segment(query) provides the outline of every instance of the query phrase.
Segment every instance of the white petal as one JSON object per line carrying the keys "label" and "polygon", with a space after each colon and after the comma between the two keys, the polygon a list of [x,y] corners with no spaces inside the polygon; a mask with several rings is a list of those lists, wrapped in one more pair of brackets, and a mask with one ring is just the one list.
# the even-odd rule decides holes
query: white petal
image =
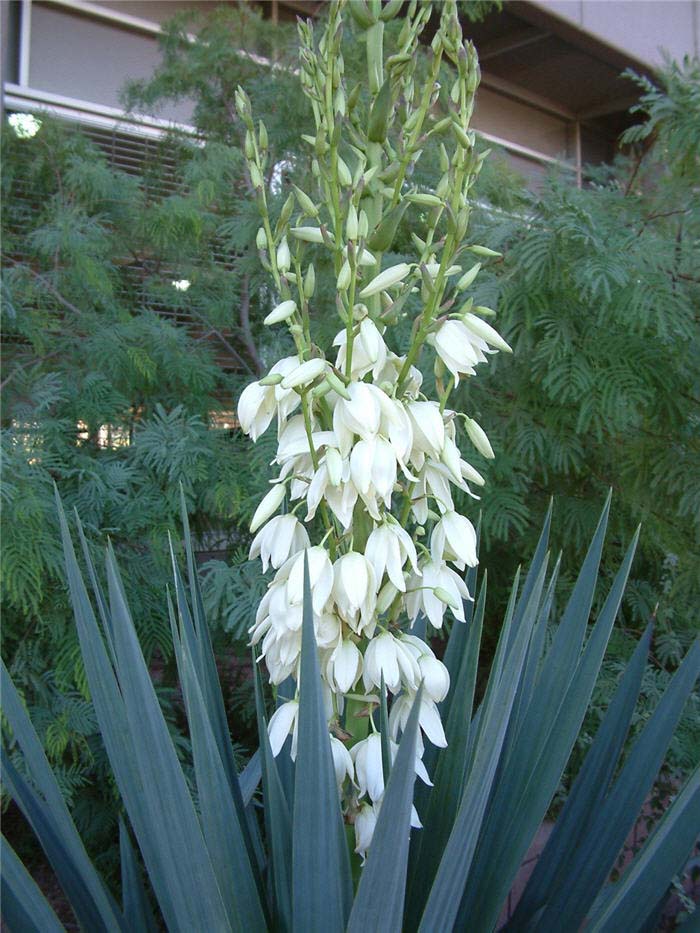
{"label": "white petal", "polygon": [[256,510],[251,521],[250,529],[253,533],[276,512],[284,499],[286,491],[285,483],[274,485],[261,501]]}
{"label": "white petal", "polygon": [[274,756],[278,755],[291,729],[298,714],[298,701],[292,700],[283,704],[275,711],[270,719],[268,727],[271,748]]}
{"label": "white petal", "polygon": [[355,643],[349,640],[343,640],[333,653],[333,671],[334,679],[339,691],[344,694],[349,692],[356,682],[360,672],[361,655]]}
{"label": "white petal", "polygon": [[435,704],[430,700],[424,698],[421,702],[419,717],[420,727],[431,742],[438,747],[446,747],[447,743],[439,713]]}

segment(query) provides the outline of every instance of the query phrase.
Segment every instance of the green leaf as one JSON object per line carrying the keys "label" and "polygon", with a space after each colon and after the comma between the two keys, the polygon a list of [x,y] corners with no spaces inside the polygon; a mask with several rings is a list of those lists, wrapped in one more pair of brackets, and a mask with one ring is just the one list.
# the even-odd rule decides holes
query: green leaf
{"label": "green leaf", "polygon": [[145,663],[126,601],[113,552],[110,545],[107,550],[106,568],[117,664],[117,674],[140,783],[140,788],[130,788],[131,796],[139,794],[144,827],[153,840],[148,852],[144,851],[144,841],[132,819],[157,897],[169,928],[176,930],[190,930],[199,926],[224,930],[228,928],[227,914],[196,812]]}
{"label": "green leaf", "polygon": [[[568,644],[556,638],[542,665],[530,705],[523,719],[520,731],[507,751],[484,826],[485,843],[479,849],[470,880],[468,891],[460,908],[460,917],[479,916],[485,928],[496,923],[500,910],[527,850],[545,814],[570,754],[587,708],[622,597],[635,551],[638,535],[635,535],[612,585],[583,653],[573,657]],[[585,563],[573,595],[581,613],[588,613],[597,567],[597,560]],[[578,619],[567,609],[570,629],[581,627],[585,630],[586,616]],[[550,695],[552,682],[559,682],[563,693],[555,698]],[[603,542],[594,537],[595,552]]]}
{"label": "green leaf", "polygon": [[292,830],[291,817],[287,801],[270,744],[264,706],[260,668],[253,657],[255,684],[255,694],[258,729],[260,746],[259,753],[261,763],[264,799],[264,814],[267,838],[270,852],[269,863],[275,900],[277,924],[282,931],[290,931],[292,927]]}
{"label": "green leaf", "polygon": [[[492,673],[481,710],[478,738],[475,743],[464,792],[453,828],[447,843],[420,922],[420,933],[435,933],[453,928],[479,839],[480,832],[497,769],[517,688],[526,656],[527,648],[537,614],[547,563],[543,560],[538,577],[534,585],[514,640],[510,639],[512,620],[502,630],[497,651],[496,664]],[[499,654],[502,658],[502,676],[496,679]],[[505,657],[508,644],[510,649]]]}
{"label": "green leaf", "polygon": [[651,638],[651,627],[648,627],[628,664],[618,687],[544,849],[508,925],[508,929],[524,929],[538,911],[563,887],[571,884],[576,853],[605,797],[628,731],[639,692]]}
{"label": "green leaf", "polygon": [[697,829],[700,824],[700,766],[697,766],[680,793],[668,808],[650,836],[623,876],[617,883],[606,888],[595,903],[588,929],[593,933],[613,933],[621,929],[633,930],[642,928],[660,900],[666,894],[672,877],[681,872],[697,838]]}
{"label": "green leaf", "polygon": [[130,839],[128,830],[122,819],[119,820],[119,830],[122,892],[124,916],[128,930],[134,933],[155,933],[156,928],[147,894],[143,884],[139,864]]}
{"label": "green leaf", "polygon": [[34,786],[30,785],[13,765],[3,745],[2,752],[3,782],[32,827],[48,858],[66,895],[69,899],[80,922],[88,928],[98,930],[125,929],[121,914],[90,859],[74,824],[39,740],[4,663],[0,660],[0,690],[3,700],[3,712],[23,754],[25,764]]}
{"label": "green leaf", "polygon": [[383,669],[381,673],[380,692],[380,705],[379,710],[381,750],[383,777],[385,787],[388,782],[392,767],[391,756],[390,739],[387,692],[384,679]]}
{"label": "green leaf", "polygon": [[[192,546],[187,507],[183,484],[180,482],[180,499],[188,577],[197,650],[192,657],[196,660],[199,682],[206,702],[209,718],[227,774],[233,799],[243,828],[246,846],[253,866],[260,897],[264,901],[264,887],[261,875],[264,857],[258,822],[254,813],[247,807],[236,766],[223,697],[203,601],[199,576]],[[188,605],[181,595],[182,585],[178,591],[178,604]],[[173,565],[176,569],[176,577],[180,577],[173,554]]]}
{"label": "green leaf", "polygon": [[3,919],[9,930],[24,933],[65,933],[65,929],[58,919],[49,903],[21,862],[3,834],[0,843],[0,860],[2,864],[2,872],[0,876],[0,887]]}
{"label": "green leaf", "polygon": [[245,843],[244,832],[234,801],[225,769],[212,729],[202,691],[199,684],[187,641],[180,640],[175,630],[175,649],[189,724],[198,796],[200,820],[205,841],[228,915],[231,928],[242,932],[267,929],[265,913],[259,894],[253,868]]}
{"label": "green leaf", "polygon": [[296,763],[295,788],[293,818],[293,929],[299,933],[332,933],[344,930],[352,899],[350,867],[333,765],[314,633],[307,559],[305,555],[304,584],[304,604],[299,692],[298,749]]}
{"label": "green leaf", "polygon": [[260,898],[264,900],[264,886],[258,869],[261,861],[261,847],[258,828],[254,816],[246,810],[241,790],[232,746],[208,627],[204,613],[189,532],[189,525],[183,496],[182,511],[193,612],[191,614],[184,586],[171,541],[170,550],[181,636],[188,653],[202,697],[207,721],[217,744],[218,753],[224,767],[230,791],[255,877]]}
{"label": "green leaf", "polygon": [[369,930],[401,933],[406,883],[413,790],[415,779],[415,765],[418,722],[422,692],[422,684],[414,701],[385,790],[366,864],[363,869],[348,925],[348,933],[364,933]]}
{"label": "green leaf", "polygon": [[473,620],[469,624],[468,635],[455,683],[456,689],[445,727],[447,747],[440,752],[428,805],[423,821],[423,830],[415,834],[417,856],[410,876],[408,913],[417,917],[422,911],[443,851],[448,839],[460,802],[467,759],[474,697],[487,588],[487,576],[485,572],[480,590]]}
{"label": "green leaf", "polygon": [[252,756],[244,768],[239,777],[239,782],[244,805],[248,807],[262,778],[261,759],[260,750],[257,750]]}
{"label": "green leaf", "polygon": [[552,921],[548,923],[548,917],[543,918],[540,927],[543,931],[558,928],[560,920],[566,929],[574,929],[582,922],[613,866],[615,858],[631,829],[663,760],[665,752],[685,703],[700,673],[700,640],[696,640],[664,693],[653,714],[638,737],[605,801],[596,811],[588,833],[577,849],[574,866],[576,885],[570,885],[551,902]]}

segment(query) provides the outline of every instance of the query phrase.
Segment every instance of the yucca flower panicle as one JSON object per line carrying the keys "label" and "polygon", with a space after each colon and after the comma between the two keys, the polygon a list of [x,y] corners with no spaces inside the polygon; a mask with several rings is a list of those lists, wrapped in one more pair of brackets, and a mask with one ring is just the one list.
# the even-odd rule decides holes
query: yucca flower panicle
{"label": "yucca flower panicle", "polygon": [[[250,103],[242,90],[237,95],[239,114],[247,129],[246,154],[262,220],[256,242],[270,273],[272,294],[264,324],[286,331],[295,348],[242,393],[237,407],[241,429],[255,441],[276,421],[277,438],[272,485],[254,513],[250,558],[260,557],[264,572],[274,571],[249,633],[274,686],[299,675],[303,610],[303,565],[308,560],[312,613],[336,776],[347,822],[355,824],[356,850],[364,857],[370,844],[384,789],[378,709],[382,687],[388,692],[391,755],[422,683],[416,770],[425,781],[430,780],[421,759],[425,740],[444,747],[446,741],[438,707],[449,691],[449,673],[430,647],[430,633],[441,628],[447,615],[456,625],[465,621],[464,602],[472,599],[462,573],[477,563],[475,525],[457,506],[485,482],[467,451],[489,458],[495,453],[483,428],[470,416],[449,408],[450,394],[462,379],[473,378],[494,352],[511,350],[495,329],[472,312],[478,275],[501,254],[484,246],[472,248],[477,260],[465,264],[471,188],[481,168],[469,125],[479,73],[474,48],[462,40],[453,0],[440,6],[440,22],[428,55],[428,95],[417,92],[410,69],[398,64],[386,86],[380,117],[377,103],[382,83],[370,68],[371,127],[354,120],[349,137],[340,30],[342,4],[330,4],[322,41],[302,22],[300,78],[303,90],[314,103],[313,172],[319,190],[294,188],[276,224],[270,220],[265,184],[266,130],[254,124]],[[432,191],[419,190],[411,181],[407,162],[390,166],[388,139],[396,151],[420,159],[419,139],[437,120],[434,110],[446,106],[441,178]],[[311,312],[318,280],[309,254],[325,250],[333,265],[339,326],[330,347],[321,347]],[[296,697],[288,696],[269,721],[273,751],[278,754],[288,734],[296,751]],[[406,61],[417,54],[424,13],[417,8],[408,15]],[[398,222],[411,217],[413,255],[392,254]],[[455,82],[447,105],[440,101],[438,76],[445,55],[455,68]],[[435,393],[423,392],[423,364],[436,368]],[[414,314],[409,342],[402,346],[399,323]],[[372,55],[380,62],[384,39],[377,32]],[[429,632],[423,640],[412,629],[423,616]],[[399,99],[405,114],[396,120]]]}

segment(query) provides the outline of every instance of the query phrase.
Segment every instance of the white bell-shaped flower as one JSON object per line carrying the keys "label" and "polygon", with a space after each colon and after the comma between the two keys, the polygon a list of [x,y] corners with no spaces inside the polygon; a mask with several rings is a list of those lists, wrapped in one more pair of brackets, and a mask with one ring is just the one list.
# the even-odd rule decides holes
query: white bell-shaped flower
{"label": "white bell-shaped flower", "polygon": [[420,678],[420,670],[417,662],[412,653],[402,644],[401,640],[395,637],[389,632],[384,632],[370,640],[365,651],[363,670],[363,681],[367,690],[381,685],[382,675],[387,689],[396,694],[403,686],[416,691]]}
{"label": "white bell-shaped flower", "polygon": [[[435,702],[423,693],[419,709],[419,725],[422,732],[436,747],[446,747],[447,743],[440,715]],[[405,729],[415,698],[415,694],[407,691],[394,700],[389,718],[390,732],[394,741],[398,741],[399,733]]]}
{"label": "white bell-shaped flower", "polygon": [[441,464],[431,459],[426,459],[419,475],[418,482],[413,494],[411,510],[418,524],[424,524],[427,519],[429,506],[428,499],[432,497],[440,512],[444,512],[454,510],[454,502],[451,489],[449,471]]}
{"label": "white bell-shaped flower", "polygon": [[328,648],[336,645],[340,639],[341,629],[341,622],[334,613],[325,611],[318,617],[314,616],[314,621],[316,642],[319,648]]}
{"label": "white bell-shaped flower", "polygon": [[447,320],[442,323],[437,331],[429,338],[437,353],[454,377],[457,385],[461,375],[474,375],[476,365],[487,360],[485,354],[493,352],[484,340],[458,320]]}
{"label": "white bell-shaped flower", "polygon": [[352,523],[353,512],[358,498],[358,492],[351,480],[349,478],[349,463],[347,463],[348,471],[348,478],[344,479],[338,487],[327,486],[325,493],[325,498],[329,506],[342,525],[344,530],[348,530]]}
{"label": "white bell-shaped flower", "polygon": [[464,570],[466,565],[472,567],[478,564],[476,531],[469,519],[455,511],[446,511],[433,528],[431,539],[431,553],[434,561],[438,562],[448,560],[454,563],[460,570]]}
{"label": "white bell-shaped flower", "polygon": [[326,676],[329,684],[334,691],[345,695],[352,690],[360,675],[362,667],[362,656],[356,644],[350,639],[341,640],[330,654],[326,666]]}
{"label": "white bell-shaped flower", "polygon": [[[379,385],[386,383],[393,385],[397,384],[399,375],[403,368],[405,361],[405,356],[399,356],[390,351],[387,354],[386,362],[382,369],[375,377],[375,382]],[[416,399],[421,388],[423,380],[422,374],[418,368],[410,365],[408,374],[403,385],[402,396],[409,399]]]}
{"label": "white bell-shaped flower", "polygon": [[353,761],[349,751],[344,744],[337,737],[330,735],[330,740],[333,763],[336,779],[339,789],[347,778],[352,782],[354,779],[354,770]]}
{"label": "white bell-shaped flower", "polygon": [[[446,605],[448,605],[454,617],[460,621],[465,622],[463,600],[471,598],[465,583],[458,574],[441,561],[429,561],[421,566],[422,577],[413,576],[409,579],[406,606],[409,617],[413,623],[421,610],[434,628],[441,628]],[[441,599],[436,590],[446,599]]]}
{"label": "white bell-shaped flower", "polygon": [[[352,355],[352,366],[351,375],[353,379],[359,380],[371,370],[375,379],[385,366],[387,355],[387,349],[383,338],[377,326],[369,317],[365,317],[359,325],[358,331],[353,340]],[[347,346],[347,330],[343,329],[336,335],[333,344],[339,347],[335,367],[342,372],[346,372]]]}
{"label": "white bell-shaped flower", "polygon": [[355,840],[356,844],[355,848],[355,852],[361,856],[363,865],[365,863],[368,850],[371,844],[378,816],[378,808],[363,802],[354,820]]}
{"label": "white bell-shaped flower", "polygon": [[358,491],[365,501],[378,496],[388,508],[391,502],[391,495],[397,476],[397,466],[395,454],[390,443],[379,435],[366,440],[359,440],[353,447],[350,458],[350,469],[353,482]]}
{"label": "white bell-shaped flower", "polygon": [[436,703],[442,702],[449,692],[450,682],[449,672],[444,664],[435,657],[426,654],[418,659],[418,664],[425,694]]}
{"label": "white bell-shaped flower", "polygon": [[333,566],[325,549],[320,546],[314,546],[296,555],[290,562],[286,586],[286,598],[290,604],[302,605],[303,599],[304,566],[305,556],[308,560],[309,578],[313,610],[315,614],[320,614],[324,608],[332,591],[334,581]]}
{"label": "white bell-shaped flower", "polygon": [[443,417],[438,403],[431,401],[413,401],[406,406],[412,423],[414,436],[413,449],[431,455],[439,462],[445,438],[445,427]]}
{"label": "white bell-shaped flower", "polygon": [[[373,733],[358,743],[349,751],[354,763],[358,789],[361,796],[367,795],[375,803],[379,803],[383,796],[385,785],[383,770],[381,743],[381,734]],[[415,772],[428,786],[432,785],[424,765],[420,757],[415,758]],[[395,760],[398,750],[398,744],[389,738],[389,750],[391,762]]]}
{"label": "white bell-shaped flower", "polygon": [[269,565],[276,569],[280,568],[289,557],[309,546],[310,542],[308,534],[305,529],[294,515],[288,514],[274,517],[258,532],[251,545],[249,556],[250,561],[259,556],[263,567],[263,573],[267,571]]}
{"label": "white bell-shaped flower", "polygon": [[264,497],[259,504],[253,516],[250,526],[250,531],[254,532],[270,518],[275,513],[282,503],[286,493],[286,488],[284,483],[280,483],[273,486]]}
{"label": "white bell-shaped flower", "polygon": [[276,412],[276,405],[274,387],[262,386],[256,381],[245,387],[239,399],[238,408],[238,419],[242,430],[254,441],[268,428]]}
{"label": "white bell-shaped flower", "polygon": [[384,784],[380,734],[372,733],[365,739],[357,743],[351,748],[350,753],[354,763],[357,785],[361,796],[368,795],[373,802],[379,801],[384,791]]}
{"label": "white bell-shaped flower", "polygon": [[[281,384],[270,386],[263,386],[257,381],[247,386],[241,394],[238,405],[238,416],[241,429],[255,441],[269,426],[276,413],[279,421],[282,425],[289,415],[300,404],[300,396],[292,390],[282,388]],[[300,364],[297,356],[285,358],[277,362],[270,371],[271,375],[280,375],[284,378]]]}
{"label": "white bell-shaped flower", "polygon": [[338,441],[339,450],[343,457],[348,456],[352,447],[354,437],[358,436],[364,439],[370,438],[378,433],[381,415],[381,390],[373,385],[361,382],[351,382],[347,388],[350,399],[337,398],[333,414],[333,428]]}
{"label": "white bell-shaped flower", "polygon": [[472,313],[467,313],[463,315],[462,320],[465,326],[476,335],[496,349],[503,350],[504,352],[513,353],[512,349],[509,345],[497,331],[482,318]]}
{"label": "white bell-shaped flower", "polygon": [[281,705],[273,714],[268,725],[268,730],[272,752],[275,757],[279,754],[288,735],[292,732],[291,758],[296,759],[297,743],[297,733],[299,705],[297,700],[291,700]]}
{"label": "white bell-shaped flower", "polygon": [[412,539],[408,532],[395,521],[387,521],[377,526],[369,536],[365,550],[365,555],[372,565],[374,569],[377,581],[380,585],[385,572],[398,591],[405,592],[406,585],[403,573],[403,567],[408,559],[415,574],[419,575],[416,550]]}
{"label": "white bell-shaped flower", "polygon": [[301,630],[280,629],[272,624],[263,640],[261,656],[264,660],[270,677],[270,682],[274,685],[279,685],[291,676],[297,677],[301,651]]}
{"label": "white bell-shaped flower", "polygon": [[370,637],[376,623],[375,616],[377,586],[373,567],[364,555],[351,551],[339,558],[333,566],[334,581],[333,586],[333,595],[339,614],[358,633],[365,631]]}

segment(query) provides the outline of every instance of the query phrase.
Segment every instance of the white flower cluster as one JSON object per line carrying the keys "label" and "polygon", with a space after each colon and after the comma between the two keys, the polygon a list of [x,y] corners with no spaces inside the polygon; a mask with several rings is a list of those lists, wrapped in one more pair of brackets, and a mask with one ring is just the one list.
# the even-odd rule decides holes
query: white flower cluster
{"label": "white flower cluster", "polygon": [[[299,677],[305,555],[308,562],[313,620],[336,775],[347,821],[355,824],[356,850],[365,857],[383,797],[382,743],[393,754],[422,684],[415,774],[430,782],[422,760],[425,739],[440,747],[447,744],[438,707],[450,689],[449,673],[414,624],[419,617],[439,630],[447,613],[464,622],[464,601],[472,599],[463,580],[465,568],[477,564],[475,527],[455,506],[455,490],[470,496],[485,480],[460,452],[459,441],[466,439],[487,459],[494,453],[479,423],[447,407],[451,391],[493,353],[511,348],[485,319],[495,313],[467,295],[485,262],[501,254],[466,240],[470,214],[469,193],[485,159],[468,129],[480,74],[475,49],[463,41],[455,0],[444,0],[428,57],[429,78],[418,89],[412,69],[431,4],[411,5],[397,40],[401,51],[383,64],[383,30],[367,31],[369,109],[345,86],[341,36],[344,3],[330,3],[322,38],[315,42],[312,23],[300,21],[300,82],[314,112],[315,134],[301,137],[310,145],[316,200],[294,184],[273,225],[268,207],[269,141],[265,124],[255,123],[249,98],[239,87],[235,105],[245,130],[244,151],[262,222],[254,241],[262,265],[271,275],[277,300],[262,323],[287,327],[297,352],[278,361],[265,377],[244,389],[237,408],[241,427],[255,442],[276,420],[278,444],[273,462],[276,475],[253,516],[251,555],[275,571],[249,634],[275,686]],[[310,254],[332,254],[336,308],[343,325],[326,357],[313,340],[311,305],[317,280]],[[289,696],[269,720],[272,750],[277,755],[291,734],[291,755],[296,755],[298,700]],[[409,180],[427,137],[438,136],[441,178],[432,191],[419,191]],[[406,211],[413,211],[415,261],[384,262]],[[386,330],[406,316],[414,301],[420,302],[405,355],[400,355]],[[422,393],[422,375],[415,365],[427,344],[435,349],[435,400]],[[389,694],[389,736],[379,735],[376,721],[382,683]],[[440,94],[444,58],[454,67],[454,81],[446,96]],[[382,19],[396,15],[401,4],[373,4]],[[374,15],[369,9],[360,25],[365,29]]]}
{"label": "white flower cluster", "polygon": [[[477,563],[475,530],[469,519],[454,510],[453,486],[473,496],[470,485],[483,485],[483,477],[462,457],[457,444],[457,415],[420,395],[422,376],[413,366],[400,393],[397,380],[405,360],[388,350],[380,327],[367,316],[355,326],[351,381],[344,387],[336,381],[346,366],[346,330],[336,336],[337,356],[333,367],[320,357],[305,361],[293,356],[278,361],[264,380],[248,385],[237,406],[241,427],[254,441],[277,419],[278,445],[274,462],[279,472],[255,513],[251,527],[256,533],[249,553],[277,571],[259,607],[251,635],[253,644],[259,644],[273,685],[298,675],[301,646],[304,554],[308,560],[314,623],[330,720],[342,714],[345,697],[357,691],[375,703],[382,679],[393,697],[390,723],[392,743],[404,726],[418,687],[423,682],[417,774],[428,781],[422,762],[423,736],[440,747],[447,744],[437,706],[449,692],[449,672],[424,640],[400,630],[398,623],[407,618],[412,626],[421,611],[434,628],[441,628],[445,611],[464,622],[463,600],[472,599],[459,572]],[[338,782],[353,783],[360,797],[369,797],[356,817],[359,850],[364,852],[383,792],[379,736],[373,733],[349,749],[335,737],[331,738]],[[466,329],[449,339],[450,361],[463,373],[490,350],[483,337]],[[278,709],[269,723],[273,751],[277,754],[291,731],[295,750],[297,702],[292,699]],[[325,540],[312,546],[307,527],[321,510],[324,516]],[[493,455],[482,430],[468,432],[483,454]],[[310,390],[323,383],[330,372],[337,385],[315,399]],[[402,521],[392,511],[392,504],[401,500],[406,504]],[[428,546],[422,543],[429,521],[432,526]],[[275,515],[286,500],[290,511]]]}

